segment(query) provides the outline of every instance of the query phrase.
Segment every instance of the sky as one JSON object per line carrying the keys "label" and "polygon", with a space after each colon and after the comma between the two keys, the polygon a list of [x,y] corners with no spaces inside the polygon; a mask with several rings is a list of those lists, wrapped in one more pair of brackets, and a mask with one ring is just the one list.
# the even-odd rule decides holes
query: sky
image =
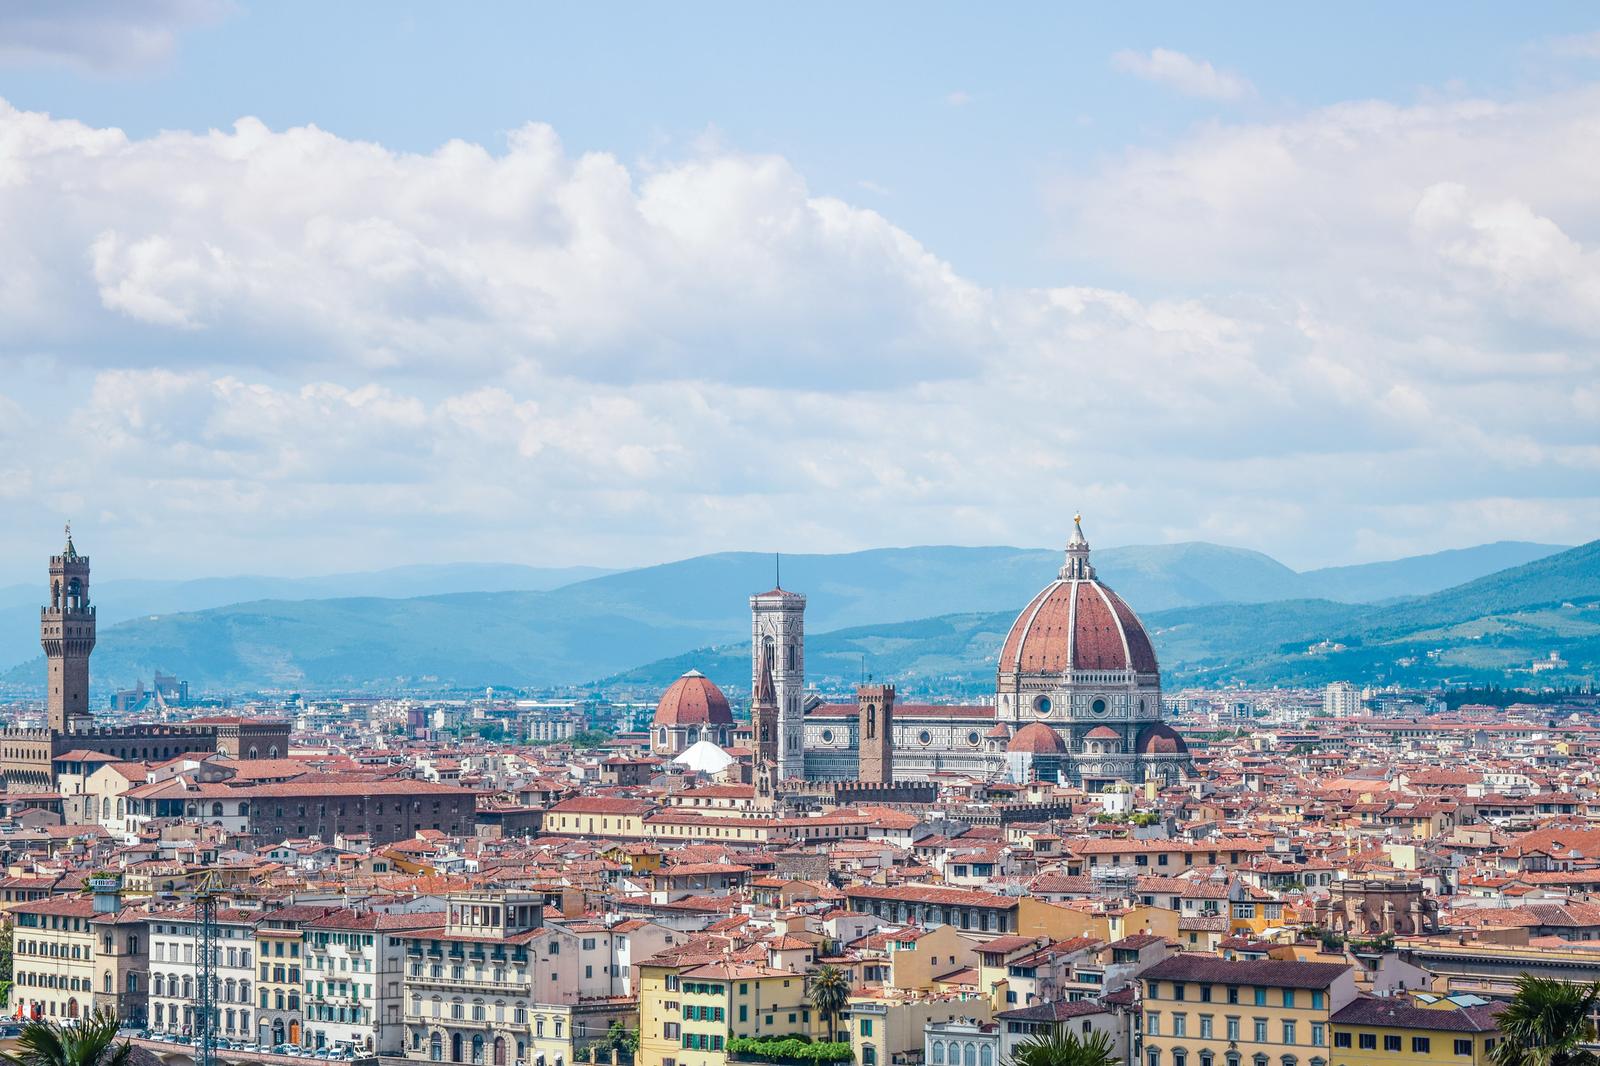
{"label": "sky", "polygon": [[1078,511],[1101,545],[1205,540],[1262,550],[1297,568],[1381,559],[1509,538],[1574,544],[1600,537],[1600,22],[1591,5],[1352,5],[1288,12],[1280,5],[1147,5],[1111,11],[1056,4],[571,5],[240,2],[217,0],[0,0],[0,581],[33,579],[68,519],[100,577],[308,574],[459,560],[628,566],[723,550],[839,551],[915,543],[1059,545]]}

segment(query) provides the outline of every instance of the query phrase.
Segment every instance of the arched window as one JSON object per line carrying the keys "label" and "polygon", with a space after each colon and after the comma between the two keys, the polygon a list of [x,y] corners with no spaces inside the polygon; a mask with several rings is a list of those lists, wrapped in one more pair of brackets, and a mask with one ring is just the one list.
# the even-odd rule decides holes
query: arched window
{"label": "arched window", "polygon": [[442,1038],[440,1033],[435,1032],[430,1036],[429,1047],[429,1057],[431,1061],[437,1062],[442,1060]]}
{"label": "arched window", "polygon": [[945,1062],[945,1047],[943,1042],[937,1040],[932,1043],[931,1052],[931,1066],[944,1066]]}
{"label": "arched window", "polygon": [[460,1063],[462,1060],[463,1039],[461,1033],[453,1033],[451,1036],[451,1061]]}
{"label": "arched window", "polygon": [[153,974],[153,991],[155,995],[160,996],[165,994],[164,989],[164,976],[159,973]]}
{"label": "arched window", "polygon": [[223,804],[219,801],[212,804],[212,816],[220,819],[223,815]]}
{"label": "arched window", "polygon": [[980,1066],[993,1066],[993,1054],[992,1047],[988,1044],[984,1044],[980,1049]]}
{"label": "arched window", "polygon": [[484,1058],[485,1042],[482,1034],[475,1034],[472,1039],[471,1046],[471,1062],[480,1066],[484,1063]]}
{"label": "arched window", "polygon": [[110,971],[105,971],[103,975],[103,990],[105,994],[111,994],[114,988],[112,975]]}
{"label": "arched window", "polygon": [[977,1066],[976,1055],[976,1045],[972,1043],[967,1043],[964,1045],[963,1056],[964,1066]]}
{"label": "arched window", "polygon": [[276,745],[271,745],[268,750],[268,759],[274,759],[278,758],[278,749]]}

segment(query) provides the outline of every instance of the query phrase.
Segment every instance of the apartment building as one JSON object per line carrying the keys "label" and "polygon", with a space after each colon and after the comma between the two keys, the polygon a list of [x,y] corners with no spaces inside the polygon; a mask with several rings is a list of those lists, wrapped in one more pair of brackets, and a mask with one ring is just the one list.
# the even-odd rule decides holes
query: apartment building
{"label": "apartment building", "polygon": [[[148,920],[150,941],[149,1026],[153,1032],[177,1035],[193,1035],[199,975],[199,930],[194,907],[178,911],[152,913]],[[213,963],[217,1034],[230,1039],[255,1040],[257,1035],[253,1025],[256,939],[254,926],[260,914],[219,908],[216,914],[217,939]]]}
{"label": "apartment building", "polygon": [[77,1019],[102,1010],[130,1023],[143,1023],[147,1007],[147,935],[143,912],[121,908],[113,888],[90,897],[60,896],[19,904],[13,908],[13,982],[8,1010],[11,1014],[60,1021]]}
{"label": "apartment building", "polygon": [[1474,995],[1441,996],[1428,994],[1405,996],[1355,999],[1332,1016],[1332,1066],[1491,1066],[1491,1055],[1500,1037],[1496,1017],[1503,1005]]}
{"label": "apartment building", "polygon": [[821,1023],[809,1004],[806,975],[750,962],[687,960],[683,962],[648,960],[640,966],[640,1043],[636,1066],[728,1066],[727,1041],[738,1038],[781,1037],[796,1033],[821,1037]]}
{"label": "apartment building", "polygon": [[302,995],[303,927],[306,922],[323,916],[331,908],[316,906],[290,906],[267,912],[256,924],[257,988],[257,1041],[268,1046],[302,1043],[303,1033]]}
{"label": "apartment building", "polygon": [[1331,1017],[1357,997],[1353,968],[1345,964],[1270,960],[1232,960],[1181,954],[1153,965],[1142,973],[1144,1019],[1143,1040],[1145,1066],[1327,1066],[1331,1049]]}
{"label": "apartment building", "polygon": [[573,1005],[579,1001],[579,936],[566,930],[543,925],[544,897],[535,892],[499,891],[450,895],[442,927],[409,930],[394,938],[401,942],[405,965],[402,1037],[406,1056],[436,1062],[529,1066],[538,1060],[529,1053],[536,1032],[567,1031],[570,1021],[562,1013],[541,1010],[546,1005]]}
{"label": "apartment building", "polygon": [[444,914],[435,913],[393,915],[340,908],[303,922],[302,1011],[305,1033],[302,1043],[311,1048],[339,1048],[386,1055],[400,1055],[403,1045],[402,1012],[405,963],[403,940],[395,934],[444,928]]}

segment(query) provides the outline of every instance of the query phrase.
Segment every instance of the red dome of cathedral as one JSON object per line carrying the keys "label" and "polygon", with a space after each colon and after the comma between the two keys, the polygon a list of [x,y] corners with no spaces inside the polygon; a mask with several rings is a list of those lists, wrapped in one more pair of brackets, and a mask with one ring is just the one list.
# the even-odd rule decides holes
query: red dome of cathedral
{"label": "red dome of cathedral", "polygon": [[1105,725],[1101,725],[1090,730],[1085,736],[1085,740],[1105,740],[1120,741],[1123,737],[1117,730]]}
{"label": "red dome of cathedral", "polygon": [[1067,549],[1067,559],[1056,580],[1036,595],[1014,622],[1002,646],[999,661],[999,673],[1048,674],[1058,675],[1073,670],[1133,671],[1144,675],[1159,672],[1151,641],[1134,611],[1116,594],[1097,580],[1088,561],[1089,548],[1075,519],[1075,533]]}
{"label": "red dome of cathedral", "polygon": [[653,726],[667,726],[732,725],[733,719],[728,700],[718,687],[697,670],[690,670],[671,685],[662,696],[653,719]]}
{"label": "red dome of cathedral", "polygon": [[1006,748],[1008,752],[1042,755],[1054,755],[1065,754],[1067,749],[1065,743],[1057,732],[1047,724],[1040,722],[1035,722],[1021,728],[1011,740]]}
{"label": "red dome of cathedral", "polygon": [[1138,754],[1151,755],[1169,755],[1186,754],[1188,749],[1185,740],[1173,729],[1164,723],[1154,723],[1141,730],[1136,740],[1135,750]]}

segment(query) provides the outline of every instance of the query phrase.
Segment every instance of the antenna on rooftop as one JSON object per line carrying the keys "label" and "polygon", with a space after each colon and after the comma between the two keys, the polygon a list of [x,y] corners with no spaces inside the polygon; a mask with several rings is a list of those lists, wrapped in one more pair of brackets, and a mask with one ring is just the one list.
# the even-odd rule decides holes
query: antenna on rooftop
{"label": "antenna on rooftop", "polygon": [[775,588],[781,589],[781,557],[780,553],[774,552],[775,574]]}

